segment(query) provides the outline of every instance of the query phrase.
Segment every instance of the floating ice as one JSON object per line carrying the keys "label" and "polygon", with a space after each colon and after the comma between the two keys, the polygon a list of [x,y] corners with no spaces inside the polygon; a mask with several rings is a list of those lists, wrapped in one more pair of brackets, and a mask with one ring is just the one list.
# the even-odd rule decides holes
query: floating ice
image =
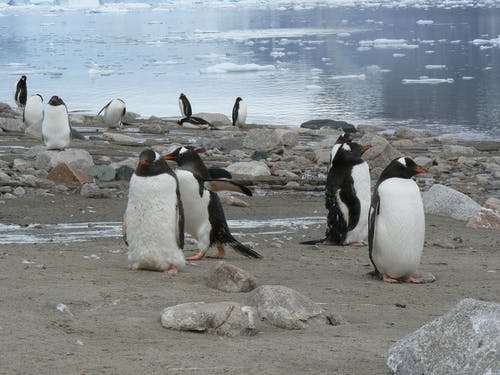
{"label": "floating ice", "polygon": [[371,47],[377,49],[414,49],[418,48],[418,45],[414,45],[408,44],[407,40],[403,39],[392,39],[380,38],[382,39],[368,40],[363,40],[358,42],[361,47]]}
{"label": "floating ice", "polygon": [[404,84],[427,84],[431,85],[445,83],[453,83],[455,79],[451,78],[441,79],[433,78],[421,77],[418,79],[403,79],[402,82]]}
{"label": "floating ice", "polygon": [[420,25],[430,25],[434,23],[434,21],[432,20],[424,20],[422,19],[415,22]]}
{"label": "floating ice", "polygon": [[400,53],[393,53],[392,57],[393,56],[395,58],[401,58],[406,56],[406,54]]}
{"label": "floating ice", "polygon": [[475,78],[472,76],[464,76],[463,75],[462,80],[472,80]]}
{"label": "floating ice", "polygon": [[114,72],[114,71],[103,66],[95,63],[90,64],[93,66],[88,70],[88,74],[93,78],[96,78],[100,76],[109,76],[115,73]]}
{"label": "floating ice", "polygon": [[366,75],[364,74],[352,74],[350,75],[338,75],[330,76],[329,78],[332,80],[346,80],[355,79],[364,80],[366,79]]}
{"label": "floating ice", "polygon": [[446,69],[446,65],[425,65],[425,69],[432,70],[437,70]]}
{"label": "floating ice", "polygon": [[492,47],[500,47],[500,34],[497,38],[489,39],[475,39],[471,41],[472,44],[480,46],[489,45]]}
{"label": "floating ice", "polygon": [[235,73],[254,72],[271,71],[275,71],[276,69],[274,65],[260,65],[252,63],[253,64],[246,64],[240,65],[232,63],[226,62],[227,63],[222,63],[211,66],[200,70],[200,73],[207,74],[214,74]]}

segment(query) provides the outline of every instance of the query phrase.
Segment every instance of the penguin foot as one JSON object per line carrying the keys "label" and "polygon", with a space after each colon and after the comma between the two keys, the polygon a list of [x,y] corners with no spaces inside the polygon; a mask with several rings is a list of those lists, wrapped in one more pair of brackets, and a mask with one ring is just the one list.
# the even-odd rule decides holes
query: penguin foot
{"label": "penguin foot", "polygon": [[188,260],[200,260],[205,256],[205,252],[203,251],[201,251],[196,254],[196,255],[185,258]]}
{"label": "penguin foot", "polygon": [[412,276],[408,276],[404,278],[402,278],[402,280],[403,282],[408,283],[414,283],[419,284],[423,283],[423,279],[421,278],[416,277]]}
{"label": "penguin foot", "polygon": [[177,268],[173,265],[169,265],[164,271],[171,275],[176,275],[177,273]]}
{"label": "penguin foot", "polygon": [[215,255],[211,256],[206,256],[209,258],[219,259],[223,259],[225,254],[225,250],[223,245],[222,244],[218,244],[217,247],[218,251]]}
{"label": "penguin foot", "polygon": [[361,247],[366,246],[366,245],[367,244],[362,241],[356,241],[348,244],[350,245],[349,246],[357,247]]}
{"label": "penguin foot", "polygon": [[383,276],[383,281],[391,283],[399,283],[400,281],[400,279],[396,278],[394,278],[384,273]]}

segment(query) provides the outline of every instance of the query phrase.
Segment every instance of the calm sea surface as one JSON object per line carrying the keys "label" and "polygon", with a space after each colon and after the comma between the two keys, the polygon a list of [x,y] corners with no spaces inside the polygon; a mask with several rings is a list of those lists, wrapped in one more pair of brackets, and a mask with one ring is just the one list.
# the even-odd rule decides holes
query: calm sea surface
{"label": "calm sea surface", "polygon": [[179,117],[177,99],[181,91],[188,96],[195,112],[222,112],[229,115],[236,95],[243,97],[248,103],[248,123],[298,125],[304,121],[316,118],[333,118],[358,124],[404,125],[419,129],[428,129],[465,138],[500,140],[500,8],[416,8],[304,6],[251,6],[248,1],[242,7],[235,2],[222,7],[214,1],[189,6],[161,5],[131,7],[118,4],[75,10],[62,9],[52,6],[20,7],[0,5],[0,100],[13,104],[13,88],[20,75],[27,74],[29,94],[41,93],[46,102],[51,95],[60,95],[71,110],[95,113],[112,98],[119,97],[126,101],[128,110],[145,115]]}

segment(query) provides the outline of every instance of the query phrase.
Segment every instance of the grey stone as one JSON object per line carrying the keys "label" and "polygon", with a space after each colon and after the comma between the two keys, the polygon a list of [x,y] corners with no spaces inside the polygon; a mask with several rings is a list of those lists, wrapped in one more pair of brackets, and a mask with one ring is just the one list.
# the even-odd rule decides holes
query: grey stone
{"label": "grey stone", "polygon": [[30,161],[22,159],[14,159],[12,168],[20,172],[24,172],[31,168],[33,168],[34,164],[32,161]]}
{"label": "grey stone", "polygon": [[128,158],[118,162],[111,163],[110,166],[116,169],[117,169],[122,166],[127,166],[135,170],[136,167],[138,163],[138,157],[130,157]]}
{"label": "grey stone", "polygon": [[162,134],[165,132],[161,125],[157,123],[153,123],[149,124],[144,124],[139,126],[139,132],[143,133],[158,134]]}
{"label": "grey stone", "polygon": [[242,176],[253,177],[266,176],[270,176],[271,172],[265,162],[259,161],[252,161],[250,162],[240,162],[234,163],[228,166],[226,170],[233,174],[237,174]]}
{"label": "grey stone", "polygon": [[5,183],[10,181],[10,176],[5,173],[2,171],[0,171],[0,183]]}
{"label": "grey stone", "polygon": [[15,118],[0,117],[0,128],[7,132],[24,132],[25,128],[25,126],[21,119]]}
{"label": "grey stone", "polygon": [[500,370],[498,357],[500,330],[500,307],[499,303],[479,301],[472,299],[463,299],[451,311],[404,337],[389,348],[387,362],[390,373],[395,374],[413,375],[430,374],[498,374]]}
{"label": "grey stone", "polygon": [[254,150],[265,152],[270,152],[282,149],[283,147],[282,140],[278,133],[273,129],[257,128],[259,129],[250,129],[247,133],[243,141],[243,146],[249,149]]}
{"label": "grey stone", "polygon": [[33,124],[28,126],[25,130],[25,134],[30,137],[35,139],[42,140],[42,128],[41,123],[39,124]]}
{"label": "grey stone", "polygon": [[13,194],[18,197],[21,197],[25,195],[26,194],[26,190],[22,187],[18,186],[20,187],[16,187],[13,191]]}
{"label": "grey stone", "polygon": [[227,262],[222,261],[217,263],[208,276],[207,284],[209,287],[227,292],[248,292],[252,290],[256,287],[256,279],[252,274]]}
{"label": "grey stone", "polygon": [[169,307],[163,310],[161,317],[161,323],[164,328],[186,331],[203,332],[223,336],[255,335],[257,332],[257,313],[253,308],[233,302],[207,303],[203,302],[195,302],[193,303],[187,303]]}
{"label": "grey stone", "polygon": [[208,138],[200,140],[200,145],[208,150],[217,148],[222,151],[229,152],[236,150],[241,150],[243,147],[243,142],[242,137],[228,137],[220,139],[214,139]]}
{"label": "grey stone", "polygon": [[111,181],[115,179],[115,177],[116,173],[114,168],[108,165],[97,165],[86,169],[85,171],[87,175],[88,175],[95,178],[100,181]]}
{"label": "grey stone", "polygon": [[413,147],[413,141],[409,139],[401,139],[392,142],[392,146],[396,147],[397,148],[401,147],[402,148],[406,148]]}
{"label": "grey stone", "polygon": [[254,151],[250,157],[251,159],[256,161],[263,160],[267,159],[269,156],[270,155],[266,152],[262,151]]}
{"label": "grey stone", "polygon": [[402,156],[400,152],[389,144],[389,142],[384,138],[380,136],[373,134],[366,134],[357,142],[363,145],[371,145],[372,147],[363,154],[363,159],[367,161],[371,169],[372,168],[380,168],[385,169],[386,166],[394,159]]}
{"label": "grey stone", "polygon": [[476,150],[474,149],[476,148],[457,145],[451,145],[444,145],[443,147],[443,151],[445,152],[459,155],[470,156],[474,155],[474,154]]}
{"label": "grey stone", "polygon": [[483,207],[481,211],[474,217],[470,218],[466,226],[471,228],[478,229],[500,229],[500,199],[494,198],[488,198]]}
{"label": "grey stone", "polygon": [[50,170],[60,163],[67,163],[81,170],[85,170],[94,165],[92,157],[88,151],[83,149],[66,149],[62,151],[48,150],[44,150],[36,155],[35,166],[36,169]]}
{"label": "grey stone", "polygon": [[215,126],[231,126],[232,124],[231,120],[225,115],[221,113],[198,113],[193,116],[200,117]]}
{"label": "grey stone", "polygon": [[423,167],[427,167],[431,165],[433,162],[434,161],[430,158],[423,156],[419,156],[414,158],[413,157],[414,162],[418,165]]}
{"label": "grey stone", "polygon": [[293,147],[299,144],[299,135],[298,128],[291,128],[289,129],[276,129],[275,131],[280,139],[283,146],[289,147]]}
{"label": "grey stone", "polygon": [[329,164],[330,162],[330,150],[326,149],[320,149],[314,151],[314,161],[318,164]]}
{"label": "grey stone", "polygon": [[468,196],[449,187],[439,184],[435,184],[427,191],[422,194],[425,213],[448,217],[458,220],[466,221],[475,216],[481,211],[481,206]]}
{"label": "grey stone", "polygon": [[422,134],[419,133],[406,127],[401,126],[401,127],[396,128],[395,133],[394,131],[394,136],[398,138],[413,139],[421,136]]}
{"label": "grey stone", "polygon": [[80,191],[80,195],[87,198],[105,198],[110,197],[110,196],[109,192],[104,189],[100,189],[98,185],[94,183],[86,183],[81,186]]}
{"label": "grey stone", "polygon": [[328,119],[316,119],[314,120],[310,120],[305,122],[300,125],[301,128],[316,129],[326,128],[341,129],[347,132],[354,133],[358,131],[355,126],[351,124],[344,121],[340,121]]}
{"label": "grey stone", "polygon": [[108,132],[104,132],[103,135],[103,139],[117,144],[119,145],[132,146],[137,146],[143,144],[143,142],[136,139],[130,136],[124,134]]}
{"label": "grey stone", "polygon": [[255,307],[260,317],[271,325],[287,329],[304,329],[313,324],[321,323],[326,324],[327,320],[324,310],[311,300],[294,290],[284,286],[276,285],[263,285],[252,291],[246,300],[246,304]]}
{"label": "grey stone", "polygon": [[73,127],[71,127],[71,138],[73,139],[86,140],[87,138],[77,130]]}
{"label": "grey stone", "polygon": [[115,170],[115,179],[118,180],[129,181],[131,178],[134,172],[134,168],[132,168],[126,165],[122,165]]}

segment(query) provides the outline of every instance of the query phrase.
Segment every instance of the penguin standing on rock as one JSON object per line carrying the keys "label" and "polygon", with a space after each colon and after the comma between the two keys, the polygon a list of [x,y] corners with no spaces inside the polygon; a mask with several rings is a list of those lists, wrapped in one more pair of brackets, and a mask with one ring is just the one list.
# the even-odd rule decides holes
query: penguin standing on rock
{"label": "penguin standing on rock", "polygon": [[37,95],[30,96],[26,102],[26,105],[23,112],[23,121],[26,127],[33,126],[37,126],[41,127],[43,119],[43,99],[41,95],[37,94]]}
{"label": "penguin standing on rock", "polygon": [[361,158],[362,154],[372,146],[362,146],[357,143],[342,143],[336,152],[327,179],[325,197],[325,206],[328,211],[325,239],[302,242],[302,244],[311,244],[322,243],[332,245],[364,246],[368,235],[368,213],[370,205],[370,176],[368,164]]}
{"label": "penguin standing on rock", "polygon": [[65,104],[61,98],[57,96],[52,96],[47,105],[45,111],[42,126],[42,134],[44,142],[48,150],[63,150],[70,145],[71,131],[67,108]]}
{"label": "penguin standing on rock", "polygon": [[422,280],[414,276],[420,263],[424,243],[425,231],[425,221],[423,205],[419,189],[412,177],[420,173],[425,173],[425,169],[419,166],[409,157],[400,157],[392,161],[383,171],[375,187],[369,214],[369,253],[370,259],[375,268],[374,274],[382,277],[384,281],[393,283],[400,282],[420,283]]}
{"label": "penguin standing on rock", "polygon": [[146,149],[140,155],[139,163],[130,181],[128,202],[124,218],[124,238],[128,246],[128,256],[129,268],[133,270],[142,269],[158,271],[166,271],[173,274],[177,273],[177,268],[185,265],[185,259],[182,251],[184,244],[184,218],[182,202],[180,198],[179,186],[175,174],[161,157],[151,149]]}
{"label": "penguin standing on rock", "polygon": [[118,98],[111,101],[107,104],[99,111],[98,116],[103,112],[103,118],[106,125],[110,128],[114,128],[121,129],[123,125],[123,119],[126,113],[126,107],[125,102],[121,99]]}
{"label": "penguin standing on rock", "polygon": [[[221,203],[218,196],[215,192],[208,190],[205,186],[205,179],[189,170],[179,168],[175,171],[179,182],[181,197],[183,203],[185,215],[186,231],[198,241],[199,252],[195,255],[187,258],[189,260],[198,260],[203,258],[210,246],[217,245],[218,253],[212,258],[222,259],[225,254],[224,244],[226,244],[232,247],[236,251],[245,256],[251,258],[262,258],[261,255],[249,247],[242,244],[233,237],[229,230]],[[182,158],[183,153],[189,152],[189,150],[183,147],[163,157],[166,160],[171,160],[176,161]]]}
{"label": "penguin standing on rock", "polygon": [[232,124],[233,126],[237,126],[240,128],[245,126],[247,114],[247,108],[246,104],[241,97],[237,97],[234,104],[232,112]]}
{"label": "penguin standing on rock", "polygon": [[185,94],[181,93],[179,99],[179,107],[181,114],[182,118],[188,118],[192,116],[192,110],[191,105],[188,99]]}
{"label": "penguin standing on rock", "polygon": [[22,107],[26,106],[27,96],[27,85],[26,83],[27,77],[23,74],[17,83],[15,92],[14,97],[16,103],[19,108]]}

